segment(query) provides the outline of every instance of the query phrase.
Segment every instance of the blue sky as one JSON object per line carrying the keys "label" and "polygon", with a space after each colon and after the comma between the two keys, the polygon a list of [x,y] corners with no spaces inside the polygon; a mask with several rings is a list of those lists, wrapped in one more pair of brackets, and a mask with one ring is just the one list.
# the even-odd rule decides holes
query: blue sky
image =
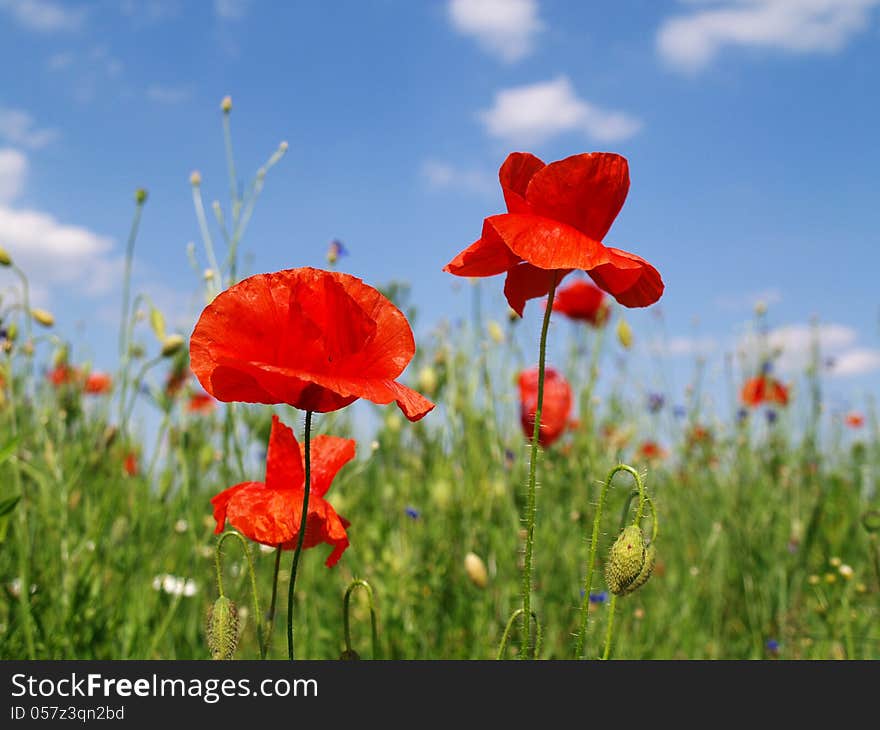
{"label": "blue sky", "polygon": [[[396,278],[410,282],[422,332],[441,320],[468,316],[472,300],[467,284],[440,271],[452,256],[478,236],[483,217],[504,210],[496,171],[509,151],[528,150],[549,161],[588,150],[616,151],[628,157],[632,183],[627,202],[605,241],[651,260],[665,279],[666,292],[656,308],[624,312],[636,333],[635,359],[649,360],[663,317],[665,362],[680,392],[702,351],[719,379],[725,352],[735,351],[758,299],[768,303],[772,342],[785,350],[776,367],[790,380],[805,366],[810,319],[818,316],[825,350],[835,361],[824,377],[839,408],[863,408],[880,381],[880,218],[876,188],[880,159],[880,0],[623,0],[613,3],[548,0],[394,0],[318,2],[125,0],[0,0],[0,242],[31,275],[37,301],[55,312],[59,328],[97,368],[114,368],[123,251],[137,187],[150,191],[135,254],[136,289],[149,291],[185,335],[201,308],[199,275],[190,268],[185,251],[191,240],[202,254],[189,183],[190,171],[200,170],[205,199],[229,206],[219,100],[231,94],[234,143],[241,182],[246,183],[282,140],[290,144],[286,156],[270,171],[244,244],[251,272],[324,264],[327,244],[338,237],[350,252],[339,267],[377,286]],[[481,285],[486,316],[503,319],[506,309],[500,277]],[[523,327],[536,351],[540,307],[531,303]]]}

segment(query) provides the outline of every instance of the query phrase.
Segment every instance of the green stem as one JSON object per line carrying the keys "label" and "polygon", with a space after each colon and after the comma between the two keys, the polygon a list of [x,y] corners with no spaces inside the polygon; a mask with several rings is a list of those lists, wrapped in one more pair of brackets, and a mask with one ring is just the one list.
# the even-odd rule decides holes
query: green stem
{"label": "green stem", "polygon": [[344,639],[346,651],[350,656],[352,650],[350,624],[350,615],[349,617],[351,595],[356,587],[362,587],[366,591],[371,620],[372,657],[374,660],[379,658],[377,619],[374,606],[373,593],[371,586],[364,579],[355,579],[347,588],[344,595],[343,604],[343,617]]}
{"label": "green stem", "polygon": [[544,390],[546,347],[551,312],[557,284],[558,272],[553,273],[542,325],[539,350],[538,392],[531,448],[526,517],[527,527],[522,588],[522,620],[521,659],[526,659],[529,653],[531,602],[532,559],[536,510],[536,471]]}
{"label": "green stem", "polygon": [[126,435],[123,416],[125,408],[128,383],[128,369],[130,361],[130,338],[129,319],[131,291],[131,282],[134,248],[144,201],[139,195],[136,199],[136,206],[126,247],[123,282],[123,292],[122,311],[119,336],[119,346],[121,377],[119,404],[119,419],[123,437]]}
{"label": "green stem", "polygon": [[605,644],[602,659],[607,660],[609,659],[612,640],[614,621],[617,598],[616,594],[611,597],[609,609],[608,623],[606,633]]}
{"label": "green stem", "polygon": [[258,641],[262,660],[266,657],[265,650],[264,629],[256,583],[255,570],[252,556],[247,543],[243,536],[235,531],[230,530],[223,533],[218,540],[215,549],[215,566],[219,596],[224,596],[222,576],[222,544],[228,537],[234,537],[239,540],[247,560],[258,637]]}
{"label": "green stem", "polygon": [[265,637],[265,645],[263,651],[264,657],[268,655],[268,651],[274,626],[279,570],[282,553],[282,546],[279,544],[276,549],[274,568],[273,573],[272,590],[268,615],[266,621],[267,626]]}
{"label": "green stem", "polygon": [[[522,608],[518,608],[512,614],[505,628],[496,658],[496,660],[500,660],[504,657],[510,634],[514,623],[519,616],[522,615]],[[534,621],[536,629],[535,652],[536,657],[540,655],[542,644],[542,629],[536,613],[533,611],[530,616]]]}
{"label": "green stem", "polygon": [[294,590],[300,556],[303,546],[307,524],[309,496],[310,492],[310,443],[312,411],[306,411],[304,439],[304,492],[298,538],[292,564],[288,593],[287,630],[289,659],[294,661],[293,626],[293,606]]}
{"label": "green stem", "polygon": [[207,283],[211,297],[212,298],[219,292],[222,284],[222,273],[220,269],[215,255],[212,238],[209,231],[200,189],[200,186],[194,185],[192,187],[194,206],[209,265],[213,272],[213,276]]}
{"label": "green stem", "polygon": [[[32,343],[32,318],[30,305],[29,284],[27,277],[23,270],[13,263],[11,268],[18,276],[22,283],[22,290],[24,314],[25,342]],[[33,354],[27,356],[25,391],[25,395],[27,395],[27,389],[32,384],[33,364]],[[10,366],[10,373],[12,372]]]}
{"label": "green stem", "polygon": [[580,615],[580,628],[574,656],[578,659],[582,658],[583,654],[587,630],[589,610],[589,602],[599,537],[599,529],[604,502],[609,488],[616,473],[623,471],[630,473],[635,480],[639,495],[639,501],[634,524],[638,524],[642,517],[646,498],[641,478],[636,470],[626,464],[619,464],[610,471],[601,491],[593,523],[590,550],[582,604]]}

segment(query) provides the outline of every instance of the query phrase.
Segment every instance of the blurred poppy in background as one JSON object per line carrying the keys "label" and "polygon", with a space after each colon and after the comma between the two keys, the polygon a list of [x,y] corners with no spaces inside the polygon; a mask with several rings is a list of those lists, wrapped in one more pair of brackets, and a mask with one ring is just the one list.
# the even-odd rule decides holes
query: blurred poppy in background
{"label": "blurred poppy in background", "polygon": [[[572,404],[572,394],[570,386],[566,379],[553,368],[546,367],[542,411],[539,430],[539,442],[544,448],[550,445],[562,435],[569,423],[569,414]],[[538,397],[538,367],[520,373],[518,380],[520,396],[521,422],[524,434],[529,440],[533,437]]]}
{"label": "blurred poppy in background", "polygon": [[607,321],[610,311],[604,292],[588,282],[579,279],[556,292],[552,308],[554,312],[558,312],[573,320],[586,322],[595,327],[603,326]]}
{"label": "blurred poppy in background", "polygon": [[431,401],[396,380],[415,354],[415,343],[410,326],[402,312],[379,292],[354,276],[307,267],[251,276],[219,294],[202,312],[190,341],[190,366],[204,389],[218,400],[271,404],[286,403],[302,410],[325,412],[338,410],[361,397],[382,405],[395,401],[410,421],[417,421],[435,407]]}
{"label": "blurred poppy in background", "polygon": [[508,213],[485,218],[480,238],[450,261],[443,270],[458,276],[484,277],[507,273],[504,292],[512,309],[522,316],[526,300],[547,295],[553,284],[575,269],[585,270],[597,285],[626,307],[643,307],[655,303],[662,294],[664,286],[659,273],[653,266],[635,254],[604,246],[601,242],[621,209],[629,189],[628,163],[624,157],[611,153],[584,153],[547,164],[530,153],[517,152],[509,154],[498,173]]}
{"label": "blurred poppy in background", "polygon": [[98,395],[110,392],[112,388],[112,379],[109,374],[101,372],[91,372],[88,376],[85,382],[84,389],[85,393]]}
{"label": "blurred poppy in background", "polygon": [[747,380],[741,389],[741,399],[743,403],[751,407],[756,407],[764,403],[778,404],[784,406],[788,404],[789,398],[788,388],[778,381],[767,375],[761,375]]}
{"label": "blurred poppy in background", "polygon": [[[289,550],[295,549],[299,537],[305,481],[303,452],[291,429],[273,415],[267,455],[265,482],[244,482],[224,490],[211,499],[217,534],[221,533],[227,521],[248,538],[256,542]],[[350,543],[345,529],[351,524],[339,516],[324,497],[338,471],[355,456],[355,440],[321,434],[310,441],[310,494],[303,549],[327,543],[334,548],[324,563],[329,567],[334,566]]]}

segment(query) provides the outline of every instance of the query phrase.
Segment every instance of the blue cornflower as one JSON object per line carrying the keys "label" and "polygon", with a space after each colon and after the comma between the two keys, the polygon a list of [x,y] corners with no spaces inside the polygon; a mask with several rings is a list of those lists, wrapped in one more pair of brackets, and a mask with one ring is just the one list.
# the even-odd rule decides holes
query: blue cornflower
{"label": "blue cornflower", "polygon": [[765,414],[768,423],[771,424],[775,423],[778,417],[778,415],[776,411],[772,409],[768,409]]}
{"label": "blue cornflower", "polygon": [[748,410],[745,408],[739,408],[736,415],[736,419],[738,422],[742,422],[746,420],[748,416]]}
{"label": "blue cornflower", "polygon": [[407,506],[405,510],[407,516],[414,520],[418,519],[420,516],[420,512],[415,508],[411,506]]}
{"label": "blue cornflower", "polygon": [[769,652],[774,653],[778,652],[779,648],[779,642],[775,639],[768,639],[765,644],[766,648]]}
{"label": "blue cornflower", "polygon": [[337,239],[333,239],[329,245],[327,255],[328,262],[335,263],[339,257],[348,255],[348,252],[342,242]]}
{"label": "blue cornflower", "polygon": [[676,418],[683,418],[687,415],[687,411],[685,407],[680,405],[674,406],[673,412]]}
{"label": "blue cornflower", "polygon": [[591,593],[589,599],[590,603],[596,604],[600,604],[605,603],[608,599],[608,591],[603,591],[599,593]]}
{"label": "blue cornflower", "polygon": [[648,396],[648,410],[652,413],[657,413],[662,409],[665,403],[665,399],[663,395],[659,393],[650,393]]}
{"label": "blue cornflower", "polygon": [[761,368],[761,374],[767,375],[771,373],[773,369],[773,365],[772,361],[767,360],[762,363]]}

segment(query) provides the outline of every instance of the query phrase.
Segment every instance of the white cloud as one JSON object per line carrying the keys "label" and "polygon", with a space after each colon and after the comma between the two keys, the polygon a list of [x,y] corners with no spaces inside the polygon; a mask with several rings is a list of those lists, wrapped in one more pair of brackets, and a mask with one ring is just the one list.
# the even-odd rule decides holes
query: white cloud
{"label": "white cloud", "polygon": [[250,0],[214,0],[214,11],[216,16],[223,20],[241,20],[246,14],[250,4]]}
{"label": "white cloud", "polygon": [[473,193],[486,194],[496,191],[497,185],[490,176],[479,170],[459,168],[451,164],[435,160],[426,160],[422,165],[420,171],[421,176],[432,189],[455,189]]}
{"label": "white cloud", "polygon": [[10,148],[0,148],[0,204],[9,202],[16,198],[22,190],[28,167],[28,162],[26,156],[18,150]]}
{"label": "white cloud", "polygon": [[779,49],[792,53],[835,52],[844,47],[851,38],[868,26],[872,8],[880,4],[880,0],[710,0],[689,11],[685,14],[665,20],[658,30],[656,40],[658,52],[669,64],[681,70],[695,72],[708,66],[723,47],[732,46]]}
{"label": "white cloud", "polygon": [[631,137],[641,129],[642,123],[634,117],[624,112],[605,110],[577,96],[568,78],[561,76],[554,80],[502,90],[496,94],[492,108],[481,111],[479,115],[489,135],[513,144],[525,146],[535,145],[561,133],[578,132],[599,142],[615,142]]}
{"label": "white cloud", "polygon": [[79,226],[62,223],[49,214],[41,211],[13,209],[0,204],[0,240],[15,261],[37,285],[85,283],[84,291],[89,294],[101,294],[112,287],[118,264],[111,259],[113,244],[112,240]]}
{"label": "white cloud", "polygon": [[147,88],[146,95],[151,100],[163,104],[174,104],[181,103],[188,100],[191,96],[192,92],[188,87],[178,86],[167,86],[159,84],[152,84]]}
{"label": "white cloud", "polygon": [[85,10],[80,7],[74,7],[69,3],[60,3],[49,0],[0,0],[0,11],[6,12],[20,25],[28,30],[47,33],[76,31],[83,25],[85,18]]}
{"label": "white cloud", "polygon": [[33,149],[41,148],[56,140],[59,135],[57,129],[37,128],[30,114],[22,110],[0,107],[0,138],[14,144]]}
{"label": "white cloud", "polygon": [[63,52],[54,54],[47,59],[46,66],[49,71],[56,72],[62,71],[70,67],[74,61],[74,55],[70,52]]}
{"label": "white cloud", "polygon": [[543,24],[538,16],[538,6],[536,0],[449,0],[448,13],[451,21],[456,30],[465,35],[474,37],[486,51],[506,62],[514,62],[528,55],[533,49],[535,36],[542,30]]}
{"label": "white cloud", "polygon": [[842,376],[852,376],[864,374],[880,370],[880,350],[867,348],[854,348],[832,358],[828,372],[833,375]]}

